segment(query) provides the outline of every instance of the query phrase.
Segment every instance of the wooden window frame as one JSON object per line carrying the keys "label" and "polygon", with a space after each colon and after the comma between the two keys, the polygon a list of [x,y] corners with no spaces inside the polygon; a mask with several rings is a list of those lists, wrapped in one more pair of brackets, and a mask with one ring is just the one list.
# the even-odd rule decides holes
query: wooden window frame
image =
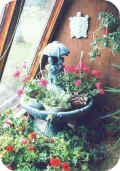
{"label": "wooden window frame", "polygon": [[[56,0],[55,5],[52,11],[51,15],[49,19],[46,27],[40,42],[31,66],[30,72],[30,76],[33,78],[35,75],[39,66],[41,53],[42,49],[46,46],[51,37],[52,37],[53,31],[54,28],[60,13],[62,8],[65,1],[66,0]],[[10,25],[12,21],[13,16],[15,11],[16,3],[17,2],[14,1],[10,2],[6,12],[5,20],[4,23],[3,28],[0,34],[0,55],[2,55],[5,48],[5,44],[8,34],[9,28],[10,30]],[[9,53],[9,50],[8,53],[6,55],[5,60],[4,58],[1,62],[0,60],[0,79],[1,79],[4,69],[7,59],[7,57]]]}
{"label": "wooden window frame", "polygon": [[[53,31],[57,22],[57,20],[62,9],[63,5],[65,1],[66,0],[56,0],[56,1],[50,16],[44,32],[42,37],[39,43],[39,45],[32,63],[30,71],[30,76],[33,78],[35,76],[39,66],[40,60],[41,55],[40,55],[42,50],[47,44],[50,40],[51,39],[54,32]],[[0,37],[1,45],[0,55],[2,54],[5,48],[5,44],[6,42],[7,36],[9,36],[11,30],[10,27],[15,10],[16,6],[15,1],[13,4],[13,1],[11,5],[10,3],[9,6],[5,19],[5,24],[2,31],[2,36],[0,33],[1,39]],[[6,107],[9,102],[13,101],[14,104],[14,101],[18,101],[19,104],[18,98],[16,96],[11,99],[8,99],[8,103],[7,100],[3,105],[1,109],[2,112]],[[7,61],[7,57],[9,53],[10,47],[7,53],[5,61],[0,62],[0,70],[1,72],[1,63],[2,65],[2,73],[3,73],[6,61]],[[0,72],[0,78],[2,76]],[[4,32],[6,33],[4,36]]]}
{"label": "wooden window frame", "polygon": [[16,1],[12,1],[8,4],[6,4],[6,5],[3,17],[4,17],[4,21],[3,22],[1,31],[0,36],[0,56],[2,54],[6,38],[7,38],[7,34],[9,29],[12,18],[15,8]]}
{"label": "wooden window frame", "polygon": [[3,27],[0,34],[0,78],[1,80],[4,70],[5,66],[8,56],[12,43],[16,30],[18,22],[19,22],[20,17],[24,4],[25,0],[11,0],[13,1],[9,2],[4,22]]}

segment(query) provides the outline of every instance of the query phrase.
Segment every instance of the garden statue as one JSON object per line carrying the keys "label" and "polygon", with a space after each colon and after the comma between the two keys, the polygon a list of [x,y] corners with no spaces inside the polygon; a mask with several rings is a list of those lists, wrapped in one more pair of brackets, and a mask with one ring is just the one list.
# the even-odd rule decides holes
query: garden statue
{"label": "garden statue", "polygon": [[[82,116],[86,114],[91,108],[93,104],[93,100],[91,98],[88,102],[88,98],[86,96],[86,91],[91,93],[91,89],[93,90],[96,88],[89,86],[88,90],[83,90],[82,86],[83,93],[79,95],[78,91],[81,84],[80,76],[79,72],[69,72],[72,67],[73,71],[77,66],[70,66],[64,66],[64,71],[63,71],[63,67],[64,57],[65,56],[69,54],[69,49],[63,44],[57,41],[53,41],[53,42],[48,44],[44,49],[43,51],[40,66],[42,73],[42,78],[39,80],[34,80],[36,84],[32,88],[32,92],[34,87],[36,88],[35,91],[35,95],[37,89],[37,94],[34,99],[35,99],[38,104],[41,104],[41,107],[34,107],[33,104],[29,104],[31,103],[25,101],[26,99],[23,99],[22,103],[21,103],[24,109],[34,117],[34,130],[40,134],[43,133],[48,136],[55,135],[58,131],[59,129],[63,129],[64,127],[65,126],[73,120],[77,121]],[[84,79],[82,84],[86,85],[86,81],[87,82],[87,84],[90,83],[90,77],[88,80]],[[83,52],[81,52],[80,60],[82,63]],[[68,67],[68,70],[66,75],[64,72],[66,68],[66,67]],[[58,74],[61,74],[62,80],[59,79]],[[47,76],[46,78],[44,74],[46,74],[46,69],[47,71]],[[61,83],[61,80],[63,84],[63,79],[64,81],[64,87]],[[67,75],[68,76],[70,76],[68,81]],[[86,66],[87,70],[88,69],[90,68]],[[85,74],[83,73],[84,76],[86,76],[86,72]],[[31,97],[29,98],[28,96],[28,99],[31,99]],[[63,72],[63,73],[61,73],[62,70]],[[70,84],[67,83],[69,82]]]}
{"label": "garden statue", "polygon": [[64,61],[63,57],[64,55],[68,55],[69,54],[69,50],[68,49],[64,44],[60,43],[57,41],[53,41],[53,42],[48,44],[43,51],[43,57],[41,63],[41,68],[42,70],[43,66],[44,55],[47,55],[48,57],[48,65],[47,63],[46,67],[44,66],[47,71],[48,73],[48,88],[53,88],[58,89],[58,87],[56,85],[56,80],[57,74],[61,72],[63,68],[63,61]]}

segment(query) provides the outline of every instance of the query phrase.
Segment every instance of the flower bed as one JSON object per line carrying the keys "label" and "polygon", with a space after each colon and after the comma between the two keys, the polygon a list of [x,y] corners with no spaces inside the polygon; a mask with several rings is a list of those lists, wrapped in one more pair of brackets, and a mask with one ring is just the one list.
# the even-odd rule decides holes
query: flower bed
{"label": "flower bed", "polygon": [[[65,130],[61,132],[55,137],[47,137],[42,135],[38,135],[33,131],[32,126],[33,120],[29,116],[29,114],[27,114],[21,118],[13,119],[10,115],[9,117],[4,114],[0,116],[0,153],[2,158],[2,162],[11,170],[18,170],[22,171],[22,169],[27,171],[36,170],[46,170],[53,171],[51,170],[66,171],[74,170],[89,171],[89,164],[93,157],[92,156],[90,151],[91,147],[87,137],[87,133],[88,133],[86,128],[82,126],[75,129],[66,128]],[[92,146],[92,150],[94,149]]]}

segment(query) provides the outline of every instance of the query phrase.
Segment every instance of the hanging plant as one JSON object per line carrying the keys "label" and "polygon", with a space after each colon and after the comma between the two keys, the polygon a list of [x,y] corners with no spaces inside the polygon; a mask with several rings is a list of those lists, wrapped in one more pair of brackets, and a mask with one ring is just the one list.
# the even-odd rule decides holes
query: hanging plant
{"label": "hanging plant", "polygon": [[100,20],[99,25],[100,26],[107,28],[108,28],[108,30],[112,31],[113,28],[116,28],[114,27],[118,25],[117,19],[116,15],[115,17],[112,13],[105,12],[103,11],[99,13],[98,18]]}
{"label": "hanging plant", "polygon": [[[110,33],[107,32],[113,30],[113,26],[115,30],[116,27],[118,27],[118,21],[117,17],[110,13],[104,12],[100,12],[98,16],[99,21],[99,25],[95,32],[94,31],[93,38],[93,43],[91,43],[91,52],[89,54],[91,59],[94,60],[97,56],[101,56],[101,53],[104,48],[111,48],[112,53],[119,53],[120,51],[120,29],[118,28],[116,29],[118,30]],[[101,36],[101,31],[103,32],[103,28],[106,28],[106,33],[102,33],[104,34]]]}

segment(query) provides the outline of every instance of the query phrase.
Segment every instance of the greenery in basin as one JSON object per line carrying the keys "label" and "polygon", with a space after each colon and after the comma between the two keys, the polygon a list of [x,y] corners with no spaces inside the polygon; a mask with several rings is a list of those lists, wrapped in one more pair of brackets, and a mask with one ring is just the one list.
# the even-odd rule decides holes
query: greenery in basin
{"label": "greenery in basin", "polygon": [[64,91],[58,92],[52,90],[48,90],[47,92],[46,90],[46,95],[43,101],[46,106],[55,107],[66,109],[69,109],[71,106],[70,100],[71,98],[70,94],[66,94]]}

